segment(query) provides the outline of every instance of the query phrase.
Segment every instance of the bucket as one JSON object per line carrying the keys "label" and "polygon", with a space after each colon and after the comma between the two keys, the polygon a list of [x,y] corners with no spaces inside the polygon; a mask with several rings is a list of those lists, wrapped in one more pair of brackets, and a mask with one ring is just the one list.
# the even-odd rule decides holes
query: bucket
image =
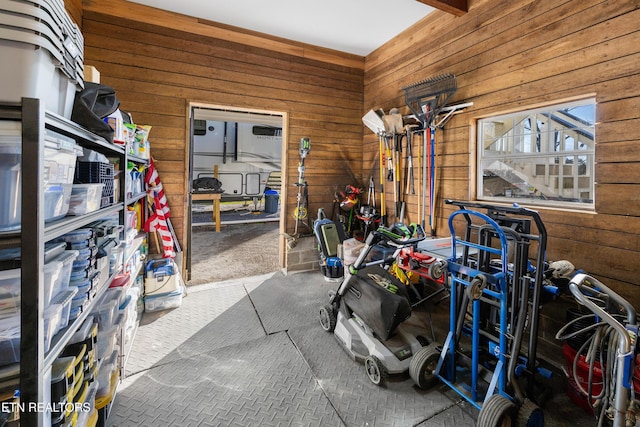
{"label": "bucket", "polygon": [[277,191],[273,190],[266,190],[265,193],[265,213],[272,214],[278,212],[278,204],[279,196]]}

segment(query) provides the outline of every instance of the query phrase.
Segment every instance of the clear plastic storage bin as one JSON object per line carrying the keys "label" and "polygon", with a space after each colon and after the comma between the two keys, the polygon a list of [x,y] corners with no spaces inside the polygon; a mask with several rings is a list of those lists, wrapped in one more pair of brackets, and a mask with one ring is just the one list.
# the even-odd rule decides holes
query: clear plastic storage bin
{"label": "clear plastic storage bin", "polygon": [[0,271],[0,319],[7,318],[11,318],[18,314],[20,309],[20,296],[21,292],[20,269]]}
{"label": "clear plastic storage bin", "polygon": [[[0,271],[0,319],[7,317],[11,317],[20,311],[21,280],[21,269],[8,270]],[[52,299],[56,294],[56,281],[58,281],[63,265],[60,261],[53,260],[44,264],[43,272],[44,270],[44,298],[43,303],[45,308],[51,305]]]}
{"label": "clear plastic storage bin", "polygon": [[69,250],[64,252],[53,260],[63,263],[60,272],[56,281],[54,284],[53,294],[55,295],[63,291],[69,287],[70,279],[72,268],[76,258],[78,255],[78,251],[73,250]]}
{"label": "clear plastic storage bin", "polygon": [[74,184],[72,189],[71,198],[69,209],[69,215],[83,215],[100,209],[101,204],[102,190],[105,185],[100,183],[98,184]]}
{"label": "clear plastic storage bin", "polygon": [[117,333],[119,330],[119,326],[113,326],[108,329],[99,332],[97,338],[97,349],[98,351],[97,356],[99,360],[103,360],[110,355],[111,355],[115,347],[117,339]]}
{"label": "clear plastic storage bin", "polygon": [[61,320],[62,306],[57,304],[53,304],[45,309],[44,316],[44,351],[45,353],[49,351],[51,341],[53,337],[56,333]]}
{"label": "clear plastic storage bin", "polygon": [[16,315],[12,317],[0,319],[0,366],[10,365],[19,362],[20,358],[20,315]]}
{"label": "clear plastic storage bin", "polygon": [[182,288],[181,288],[174,292],[149,296],[144,296],[145,311],[150,312],[179,308],[181,306],[182,298]]}
{"label": "clear plastic storage bin", "polygon": [[[55,220],[65,216],[69,208],[73,179],[79,148],[73,139],[49,131],[45,136],[43,181],[44,185],[44,213],[45,221]],[[21,199],[22,177],[21,167],[22,153],[21,124],[16,121],[0,121],[0,231],[16,231],[20,229],[21,221]]]}
{"label": "clear plastic storage bin", "polygon": [[60,320],[57,326],[55,333],[67,327],[69,323],[72,301],[76,294],[78,290],[74,287],[68,287],[67,289],[57,294],[52,300],[52,304],[57,304],[61,306]]}
{"label": "clear plastic storage bin", "polygon": [[54,259],[50,262],[44,264],[44,307],[48,307],[52,299],[55,295],[56,289],[56,284],[59,280],[60,275],[62,271],[63,263]]}
{"label": "clear plastic storage bin", "polygon": [[117,307],[117,301],[113,300],[109,300],[101,303],[100,305],[96,306],[93,312],[94,318],[99,327],[100,331],[106,330],[113,325],[113,321]]}
{"label": "clear plastic storage bin", "polygon": [[47,184],[44,189],[44,210],[45,222],[61,219],[67,215],[70,205],[72,186],[71,184]]}

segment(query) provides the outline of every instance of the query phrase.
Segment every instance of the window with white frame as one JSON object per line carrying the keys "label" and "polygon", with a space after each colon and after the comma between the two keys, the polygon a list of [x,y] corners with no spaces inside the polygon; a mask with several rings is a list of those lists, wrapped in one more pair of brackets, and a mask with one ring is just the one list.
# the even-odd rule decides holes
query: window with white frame
{"label": "window with white frame", "polygon": [[481,200],[501,201],[585,209],[593,209],[594,201],[595,104],[594,98],[580,101],[478,120],[478,157],[477,198]]}

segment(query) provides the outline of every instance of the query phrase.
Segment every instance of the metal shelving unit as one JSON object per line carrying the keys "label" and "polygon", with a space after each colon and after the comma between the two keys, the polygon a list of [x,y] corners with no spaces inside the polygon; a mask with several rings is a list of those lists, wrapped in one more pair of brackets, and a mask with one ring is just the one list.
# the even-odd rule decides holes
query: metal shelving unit
{"label": "metal shelving unit", "polygon": [[[73,335],[91,311],[90,306],[65,329],[52,338],[49,351],[44,353],[44,282],[42,272],[44,268],[44,243],[50,240],[95,221],[119,213],[121,223],[124,218],[125,203],[119,203],[86,215],[66,218],[45,224],[44,219],[44,191],[42,187],[44,158],[44,133],[46,128],[73,138],[79,145],[117,157],[126,162],[124,150],[62,117],[44,110],[44,104],[37,99],[23,98],[21,103],[0,105],[0,120],[17,120],[22,122],[22,207],[21,234],[0,237],[4,245],[21,246],[21,304],[20,379],[20,399],[25,408],[32,404],[45,402],[46,390],[45,375],[52,362],[57,358]],[[43,426],[45,422],[45,413],[26,409],[21,415],[21,426]],[[92,303],[110,286],[113,275],[102,285]]]}

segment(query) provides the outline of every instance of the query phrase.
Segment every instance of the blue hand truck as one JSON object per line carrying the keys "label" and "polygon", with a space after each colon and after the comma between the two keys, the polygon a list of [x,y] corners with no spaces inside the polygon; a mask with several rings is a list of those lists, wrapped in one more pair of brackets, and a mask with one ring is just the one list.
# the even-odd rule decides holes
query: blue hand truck
{"label": "blue hand truck", "polygon": [[453,253],[447,264],[451,282],[449,330],[443,345],[432,344],[422,349],[413,358],[409,372],[415,383],[422,388],[429,387],[439,380],[451,388],[480,411],[476,425],[484,427],[511,425],[542,426],[544,422],[543,412],[535,401],[541,385],[536,376],[551,376],[550,371],[542,368],[536,358],[541,296],[545,283],[544,271],[547,236],[543,222],[536,211],[516,206],[499,206],[477,203],[446,200],[445,203],[459,207],[450,216],[448,222],[452,240]]}

